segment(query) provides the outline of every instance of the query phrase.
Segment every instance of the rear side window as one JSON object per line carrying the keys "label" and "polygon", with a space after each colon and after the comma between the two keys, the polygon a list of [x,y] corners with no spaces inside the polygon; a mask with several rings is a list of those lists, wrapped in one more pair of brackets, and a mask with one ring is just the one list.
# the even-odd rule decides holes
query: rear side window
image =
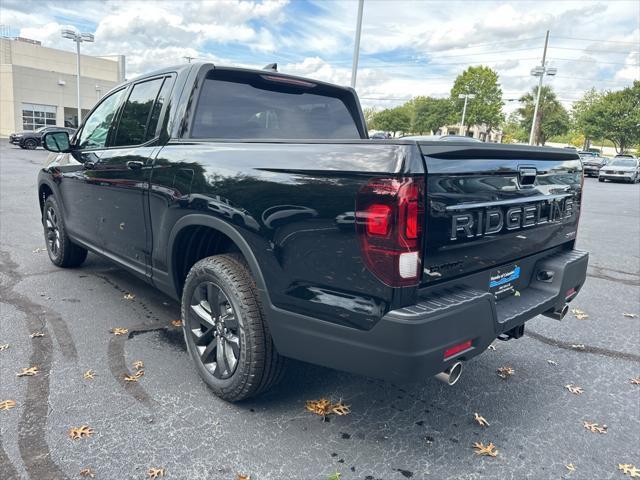
{"label": "rear side window", "polygon": [[165,78],[160,78],[136,84],[135,84],[123,108],[114,144],[116,146],[138,145],[143,143],[154,136],[159,116],[160,110],[154,106],[158,97]]}
{"label": "rear side window", "polygon": [[[303,82],[300,86],[264,79],[261,75],[233,72],[215,72],[204,81],[196,110],[191,134],[193,138],[238,139],[361,139],[356,121],[351,113],[356,107],[350,94],[339,89]],[[351,99],[351,110],[348,104]]]}

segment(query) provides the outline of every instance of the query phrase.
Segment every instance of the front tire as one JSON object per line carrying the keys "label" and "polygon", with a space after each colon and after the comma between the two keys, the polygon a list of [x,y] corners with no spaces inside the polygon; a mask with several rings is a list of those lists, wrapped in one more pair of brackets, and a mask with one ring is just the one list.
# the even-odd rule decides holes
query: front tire
{"label": "front tire", "polygon": [[22,146],[23,148],[32,150],[37,148],[38,144],[38,142],[34,139],[25,139]]}
{"label": "front tire", "polygon": [[254,280],[243,258],[235,254],[224,254],[201,259],[191,269],[186,280],[182,297],[182,309],[183,329],[188,350],[201,377],[217,396],[227,401],[236,402],[252,397],[268,389],[280,380],[284,371],[284,358],[277,353],[266,322]]}
{"label": "front tire", "polygon": [[72,268],[80,266],[87,257],[87,250],[73,243],[67,235],[61,211],[55,198],[51,195],[45,201],[43,209],[42,219],[44,230],[45,241],[49,258],[54,265],[64,268]]}
{"label": "front tire", "polygon": [[605,179],[603,178],[599,178],[601,177],[598,178],[599,182],[605,182]]}

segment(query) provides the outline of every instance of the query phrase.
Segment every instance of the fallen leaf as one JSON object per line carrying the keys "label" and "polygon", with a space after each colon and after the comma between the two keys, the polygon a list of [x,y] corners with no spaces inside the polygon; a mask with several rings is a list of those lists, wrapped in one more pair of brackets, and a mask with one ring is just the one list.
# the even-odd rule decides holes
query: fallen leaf
{"label": "fallen leaf", "polygon": [[33,250],[32,249],[32,253],[39,253],[43,251],[45,251],[45,249],[40,247],[37,248]]}
{"label": "fallen leaf", "polygon": [[136,370],[140,370],[144,368],[144,364],[143,361],[134,361],[132,365]]}
{"label": "fallen leaf", "polygon": [[339,416],[343,416],[350,413],[350,406],[343,404],[341,400],[336,403],[333,403],[327,399],[323,398],[318,400],[311,400],[306,402],[306,409],[309,411],[321,416],[325,417],[331,414],[335,414]]}
{"label": "fallen leaf", "polygon": [[133,382],[137,382],[138,380],[144,376],[144,370],[138,370],[132,375],[125,375],[124,378],[125,381]]}
{"label": "fallen leaf", "polygon": [[135,295],[128,292],[123,296],[123,299],[127,300],[131,300],[135,299]]}
{"label": "fallen leaf", "polygon": [[637,318],[638,316],[638,314],[632,313],[623,313],[623,316],[629,318]]}
{"label": "fallen leaf", "polygon": [[485,427],[489,426],[490,425],[482,415],[481,417],[478,413],[474,413],[474,419],[480,426]]}
{"label": "fallen leaf", "polygon": [[549,364],[555,366],[559,365],[558,364],[556,361],[548,359],[547,362]]}
{"label": "fallen leaf", "polygon": [[128,328],[116,327],[110,330],[110,332],[117,336],[124,335],[128,333]]}
{"label": "fallen leaf", "polygon": [[94,471],[90,468],[85,468],[81,470],[80,471],[80,476],[84,477],[95,478],[96,475]]}
{"label": "fallen leaf", "polygon": [[571,384],[567,384],[569,385],[565,385],[565,388],[570,391],[570,393],[577,395],[584,393],[584,391],[581,387]]}
{"label": "fallen leaf", "polygon": [[39,371],[37,366],[33,366],[28,368],[23,368],[20,372],[15,375],[19,377],[26,376],[35,376]]}
{"label": "fallen leaf", "polygon": [[579,309],[575,308],[576,309],[572,309],[571,312],[575,317],[576,319],[581,320],[587,319],[589,316],[587,313]]}
{"label": "fallen leaf", "polygon": [[628,475],[633,478],[640,478],[640,469],[631,464],[620,464],[619,463],[618,468],[623,474]]}
{"label": "fallen leaf", "polygon": [[640,376],[638,377],[637,377],[630,379],[630,383],[636,385],[640,385]]}
{"label": "fallen leaf", "polygon": [[83,377],[84,379],[91,380],[95,378],[95,372],[91,369],[90,369],[85,372],[84,371]]}
{"label": "fallen leaf", "polygon": [[86,425],[82,425],[81,427],[76,427],[69,429],[68,434],[71,439],[74,440],[86,437],[89,437],[93,435],[94,431],[93,429]]}
{"label": "fallen leaf", "polygon": [[494,444],[490,442],[486,447],[482,442],[477,442],[472,445],[477,455],[486,456],[497,457],[498,453]]}
{"label": "fallen leaf", "polygon": [[589,430],[594,433],[606,434],[607,432],[607,426],[605,425],[600,426],[598,423],[594,423],[586,421],[583,421],[584,428],[588,429]]}
{"label": "fallen leaf", "polygon": [[150,468],[147,473],[150,479],[155,479],[160,477],[164,477],[165,473],[165,472],[164,468]]}
{"label": "fallen leaf", "polygon": [[7,410],[14,408],[16,405],[16,401],[12,400],[7,400],[0,402],[0,411]]}
{"label": "fallen leaf", "polygon": [[46,336],[45,335],[43,332],[37,331],[35,332],[34,332],[29,335],[31,339],[32,338],[37,338]]}
{"label": "fallen leaf", "polygon": [[9,348],[9,344],[3,344],[1,345],[0,346],[0,351],[3,351],[8,349]]}
{"label": "fallen leaf", "polygon": [[513,295],[516,297],[520,297],[521,296],[520,292],[516,290]]}
{"label": "fallen leaf", "polygon": [[494,351],[496,351],[496,349],[495,345],[492,344],[488,346],[488,349]]}
{"label": "fallen leaf", "polygon": [[331,410],[332,413],[334,413],[339,416],[343,416],[349,414],[350,412],[350,408],[349,406],[344,404],[340,401],[337,403],[332,405]]}
{"label": "fallen leaf", "polygon": [[570,463],[566,465],[565,466],[570,473],[571,473],[575,472],[576,468],[575,467],[572,463]]}
{"label": "fallen leaf", "polygon": [[335,472],[335,473],[330,475],[327,479],[328,480],[341,480],[341,475],[339,472]]}
{"label": "fallen leaf", "polygon": [[506,366],[504,367],[500,367],[497,371],[498,376],[504,379],[506,379],[511,376],[515,373],[515,370],[510,367]]}
{"label": "fallen leaf", "polygon": [[251,476],[250,475],[236,474],[236,480],[251,480]]}
{"label": "fallen leaf", "polygon": [[585,349],[585,345],[583,344],[573,344],[572,343],[571,348],[578,350],[583,350]]}
{"label": "fallen leaf", "polygon": [[171,323],[172,326],[178,328],[182,326],[183,324],[182,320],[180,319],[175,319],[177,320],[172,320]]}

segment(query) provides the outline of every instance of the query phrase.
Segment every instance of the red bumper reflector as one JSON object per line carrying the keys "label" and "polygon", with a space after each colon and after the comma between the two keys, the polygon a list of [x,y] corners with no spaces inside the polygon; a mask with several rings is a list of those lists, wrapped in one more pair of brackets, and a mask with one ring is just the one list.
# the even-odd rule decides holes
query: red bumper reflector
{"label": "red bumper reflector", "polygon": [[465,350],[466,350],[472,346],[472,341],[470,340],[454,346],[449,348],[444,351],[444,358],[446,359],[455,355]]}

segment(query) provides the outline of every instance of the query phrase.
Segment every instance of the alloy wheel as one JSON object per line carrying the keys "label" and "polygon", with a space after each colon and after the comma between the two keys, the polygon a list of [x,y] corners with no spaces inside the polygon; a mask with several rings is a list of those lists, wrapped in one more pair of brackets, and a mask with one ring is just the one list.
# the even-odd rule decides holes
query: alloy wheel
{"label": "alloy wheel", "polygon": [[208,372],[218,379],[227,379],[232,376],[236,369],[240,356],[240,327],[237,314],[232,304],[227,296],[219,286],[212,282],[208,281],[201,283],[194,289],[185,323],[186,335],[193,345],[201,363]]}
{"label": "alloy wheel", "polygon": [[47,244],[47,247],[52,256],[57,258],[59,254],[61,245],[59,222],[56,212],[52,207],[47,207],[45,215],[45,232]]}

